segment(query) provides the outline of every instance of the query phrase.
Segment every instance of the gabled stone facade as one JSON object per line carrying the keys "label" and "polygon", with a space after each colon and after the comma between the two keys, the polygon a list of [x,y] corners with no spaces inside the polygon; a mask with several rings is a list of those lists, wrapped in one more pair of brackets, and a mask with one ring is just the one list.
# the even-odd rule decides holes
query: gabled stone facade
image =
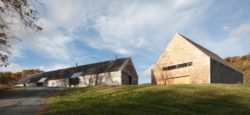
{"label": "gabled stone facade", "polygon": [[[220,83],[242,83],[242,73],[236,70],[228,64],[222,59],[218,56],[210,51],[181,35],[177,33],[170,42],[166,49],[163,52],[160,57],[157,61],[152,70],[152,83],[155,84],[199,84]],[[217,66],[217,63],[221,64],[223,66]]]}

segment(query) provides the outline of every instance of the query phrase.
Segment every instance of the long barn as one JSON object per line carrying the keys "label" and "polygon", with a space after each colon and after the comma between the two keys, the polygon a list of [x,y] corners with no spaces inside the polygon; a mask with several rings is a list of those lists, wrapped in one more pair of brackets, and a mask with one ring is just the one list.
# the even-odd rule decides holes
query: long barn
{"label": "long barn", "polygon": [[152,70],[152,83],[155,84],[199,84],[222,83],[243,83],[243,77],[242,73],[233,67],[216,54],[210,51],[182,35],[177,33],[172,39],[157,61]]}
{"label": "long barn", "polygon": [[101,85],[137,85],[138,83],[138,76],[132,61],[130,57],[126,58],[123,58],[107,61],[96,63],[68,68],[51,71],[40,73],[34,74],[23,78],[19,80],[16,86],[37,86],[58,87],[83,87]]}

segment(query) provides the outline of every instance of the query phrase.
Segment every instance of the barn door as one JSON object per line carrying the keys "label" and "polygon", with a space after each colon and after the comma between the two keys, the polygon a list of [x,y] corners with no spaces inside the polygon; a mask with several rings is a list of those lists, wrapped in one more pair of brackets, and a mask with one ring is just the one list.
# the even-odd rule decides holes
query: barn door
{"label": "barn door", "polygon": [[132,85],[132,76],[129,75],[128,77],[129,85]]}
{"label": "barn door", "polygon": [[183,77],[178,77],[167,79],[166,78],[165,84],[190,84],[190,77],[188,76],[181,76]]}

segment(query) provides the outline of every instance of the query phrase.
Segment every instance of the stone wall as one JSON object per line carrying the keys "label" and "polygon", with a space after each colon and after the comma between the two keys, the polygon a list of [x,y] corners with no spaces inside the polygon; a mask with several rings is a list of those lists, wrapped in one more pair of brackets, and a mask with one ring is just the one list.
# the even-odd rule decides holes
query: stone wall
{"label": "stone wall", "polygon": [[27,83],[26,86],[30,87],[34,87],[38,85],[35,83]]}
{"label": "stone wall", "polygon": [[121,72],[122,72],[122,85],[129,85],[129,76],[133,77],[132,78],[131,86],[132,85],[138,85],[138,76],[132,61],[130,59],[129,61],[124,68],[123,68]]}
{"label": "stone wall", "polygon": [[[177,83],[180,84],[193,83],[200,84],[209,83],[210,69],[210,58],[196,47],[181,36],[177,35],[170,41],[170,42],[166,49],[163,52],[158,60],[154,66],[152,70],[152,83],[155,84],[173,84]],[[189,63],[187,62],[192,62],[192,66],[186,67],[170,70],[163,70],[164,67],[180,64],[185,63]]]}
{"label": "stone wall", "polygon": [[50,80],[46,82],[45,81],[46,85],[44,86],[53,87],[69,87],[69,78],[65,78],[67,79],[60,79]]}
{"label": "stone wall", "polygon": [[96,74],[81,76],[79,78],[79,84],[75,86],[78,87],[85,87],[89,86],[104,85],[121,85],[121,71],[114,71],[116,72],[111,72]]}
{"label": "stone wall", "polygon": [[235,70],[216,61],[212,59],[211,60],[211,83],[243,83],[243,77],[242,73]]}

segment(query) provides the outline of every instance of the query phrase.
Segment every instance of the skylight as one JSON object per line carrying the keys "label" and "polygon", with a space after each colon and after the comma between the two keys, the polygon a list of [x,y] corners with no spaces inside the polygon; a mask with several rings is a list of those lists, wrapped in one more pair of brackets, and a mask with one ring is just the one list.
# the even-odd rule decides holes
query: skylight
{"label": "skylight", "polygon": [[43,82],[48,78],[42,78],[37,82]]}
{"label": "skylight", "polygon": [[74,78],[78,77],[83,73],[81,72],[77,72],[73,74],[70,78]]}

